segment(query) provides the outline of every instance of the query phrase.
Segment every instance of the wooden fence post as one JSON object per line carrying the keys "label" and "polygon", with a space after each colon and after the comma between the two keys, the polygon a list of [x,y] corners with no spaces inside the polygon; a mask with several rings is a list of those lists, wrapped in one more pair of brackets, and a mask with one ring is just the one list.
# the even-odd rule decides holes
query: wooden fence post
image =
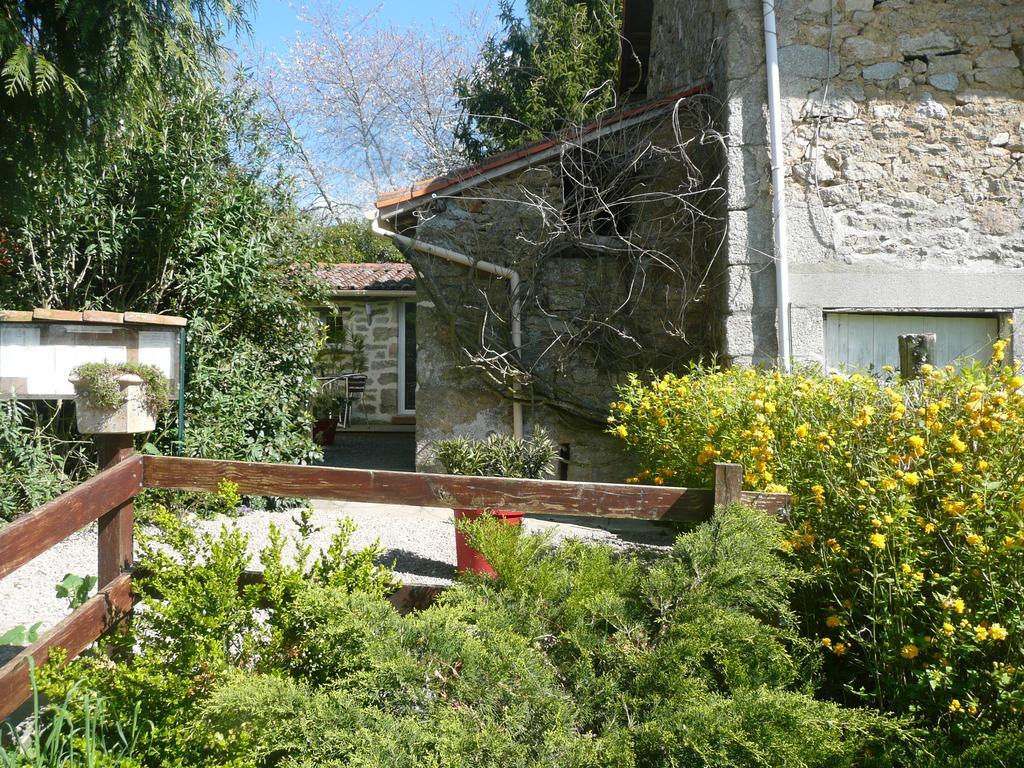
{"label": "wooden fence post", "polygon": [[[102,590],[134,562],[134,540],[133,536],[134,516],[133,503],[130,501],[101,516],[98,521],[98,556],[97,589]],[[107,469],[130,457],[134,450],[134,436],[130,434],[97,434],[94,436],[99,456],[99,466],[101,470]]]}
{"label": "wooden fence post", "polygon": [[911,333],[897,336],[900,365],[900,373],[903,380],[917,379],[921,377],[921,369],[924,364],[934,364],[936,341],[936,333]]}
{"label": "wooden fence post", "polygon": [[714,463],[714,506],[727,506],[739,502],[741,498],[742,481],[744,472],[742,465],[734,463]]}

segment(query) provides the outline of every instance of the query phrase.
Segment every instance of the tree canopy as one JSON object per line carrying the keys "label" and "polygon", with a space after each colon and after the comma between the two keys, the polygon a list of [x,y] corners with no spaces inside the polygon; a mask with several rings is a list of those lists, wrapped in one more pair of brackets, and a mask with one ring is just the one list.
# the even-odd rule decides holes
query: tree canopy
{"label": "tree canopy", "polygon": [[[4,63],[0,109],[14,118],[0,123],[0,172],[5,181],[0,196],[0,309],[42,307],[162,312],[188,316],[185,452],[192,455],[267,461],[308,460],[314,453],[305,412],[321,330],[309,306],[316,298],[316,280],[299,260],[305,223],[296,208],[290,179],[277,175],[264,142],[256,95],[245,78],[226,79],[218,58],[218,44],[231,25],[244,25],[245,3],[232,0],[69,0],[64,3],[0,0],[0,54]],[[168,451],[174,423],[170,414],[153,441]]]}
{"label": "tree canopy", "polygon": [[614,104],[619,56],[619,32],[622,0],[526,0],[526,18],[516,15],[513,0],[500,0],[501,32],[486,40],[475,69],[457,82],[457,92],[466,111],[456,133],[470,158],[474,160],[531,141],[591,118]]}

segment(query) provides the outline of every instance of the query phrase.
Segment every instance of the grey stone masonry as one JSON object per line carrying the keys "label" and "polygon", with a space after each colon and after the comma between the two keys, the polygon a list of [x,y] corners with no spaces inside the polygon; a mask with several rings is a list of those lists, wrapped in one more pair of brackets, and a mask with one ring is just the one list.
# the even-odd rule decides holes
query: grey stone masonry
{"label": "grey stone masonry", "polygon": [[[1024,4],[1018,0],[791,0],[776,4],[785,149],[787,218],[792,279],[793,355],[800,360],[820,363],[824,358],[822,312],[831,308],[973,311],[1020,313],[1024,296]],[[724,275],[722,357],[747,364],[776,359],[772,214],[766,126],[767,101],[762,0],[655,0],[651,93],[666,93],[701,71],[710,78],[722,106],[720,124],[729,146],[724,166],[729,180]]]}
{"label": "grey stone masonry", "polygon": [[376,299],[371,297],[339,298],[332,300],[338,309],[350,338],[362,339],[366,363],[364,372],[368,376],[366,389],[362,402],[355,406],[353,420],[357,426],[365,418],[370,423],[389,423],[398,412],[399,299]]}

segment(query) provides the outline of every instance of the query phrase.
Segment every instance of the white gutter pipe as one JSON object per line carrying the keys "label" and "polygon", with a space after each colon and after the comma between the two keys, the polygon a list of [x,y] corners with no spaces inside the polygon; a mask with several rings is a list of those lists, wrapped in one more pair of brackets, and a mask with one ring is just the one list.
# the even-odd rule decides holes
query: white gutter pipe
{"label": "white gutter pipe", "polygon": [[791,371],[791,339],[788,246],[785,210],[784,179],[785,174],[781,117],[780,84],[775,3],[779,0],[763,0],[764,30],[768,92],[769,129],[775,255],[778,347],[779,365],[785,373]]}
{"label": "white gutter pipe", "polygon": [[[421,241],[384,228],[380,223],[380,215],[378,211],[371,221],[371,230],[377,235],[389,238],[397,244],[487,273],[508,279],[511,302],[510,335],[515,354],[519,356],[522,345],[521,318],[521,301],[519,288],[521,280],[519,273],[507,267],[477,259],[443,247]],[[521,439],[524,435],[522,402],[513,398],[513,435]]]}

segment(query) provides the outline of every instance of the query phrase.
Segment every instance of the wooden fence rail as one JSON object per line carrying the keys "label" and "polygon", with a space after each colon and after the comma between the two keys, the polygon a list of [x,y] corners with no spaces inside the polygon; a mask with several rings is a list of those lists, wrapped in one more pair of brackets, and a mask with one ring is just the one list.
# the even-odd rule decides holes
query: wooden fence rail
{"label": "wooden fence rail", "polygon": [[81,485],[0,530],[0,579],[93,521],[100,521],[98,543],[99,593],[0,669],[0,720],[8,717],[24,703],[30,692],[29,657],[39,666],[45,663],[52,648],[63,648],[72,659],[109,630],[134,604],[131,578],[132,554],[132,500],[142,487],[213,492],[224,478],[238,483],[242,494],[313,498],[445,508],[504,508],[533,514],[620,518],[695,523],[709,518],[715,505],[741,501],[772,515],[784,516],[790,505],[790,495],[741,491],[743,468],[736,464],[715,465],[715,489],[699,489],[458,476],[130,455],[130,442],[101,445],[101,463],[109,467]]}
{"label": "wooden fence rail", "polygon": [[142,456],[133,457],[93,477],[63,495],[23,516],[0,530],[0,579],[115,508],[132,499],[142,487],[143,475]]}
{"label": "wooden fence rail", "polygon": [[239,484],[242,494],[312,498],[446,508],[506,508],[530,514],[551,514],[586,517],[602,517],[691,523],[708,519],[715,504],[738,500],[774,515],[788,508],[790,495],[739,491],[743,473],[739,465],[720,464],[722,478],[716,490],[616,484],[456,476],[435,474],[269,464],[146,456],[144,460],[144,487],[199,491],[216,491],[219,482],[225,478]]}

